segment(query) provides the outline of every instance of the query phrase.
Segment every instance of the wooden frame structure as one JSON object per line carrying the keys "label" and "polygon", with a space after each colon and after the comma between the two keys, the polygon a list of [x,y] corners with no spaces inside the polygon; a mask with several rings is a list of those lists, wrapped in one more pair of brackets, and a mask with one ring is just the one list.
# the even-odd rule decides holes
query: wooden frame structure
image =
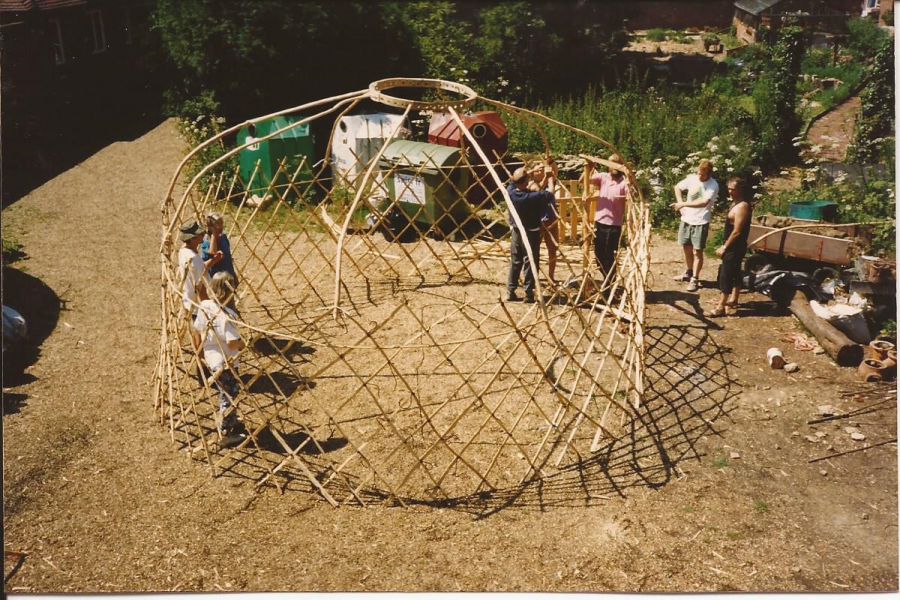
{"label": "wooden frame structure", "polygon": [[[600,278],[592,257],[593,215],[590,186],[570,181],[559,202],[567,223],[559,247],[556,283],[547,279],[545,251],[535,267],[538,301],[534,304],[502,302],[509,263],[510,227],[523,228],[518,216],[507,223],[509,173],[517,166],[512,156],[488,156],[461,121],[459,110],[497,110],[506,122],[539,135],[549,156],[548,133],[561,129],[605,154],[616,150],[598,137],[525,109],[482,97],[466,86],[438,80],[390,79],[357,91],[282,111],[300,118],[290,126],[336,123],[368,99],[412,118],[440,110],[449,113],[465,135],[458,162],[449,166],[427,161],[386,162],[382,156],[400,130],[398,125],[350,190],[332,183],[329,147],[322,162],[290,170],[283,161],[262,202],[252,202],[233,162],[244,146],[224,147],[240,124],[201,144],[178,167],[162,205],[160,257],[161,337],[153,385],[155,410],[176,444],[193,458],[205,462],[214,475],[228,474],[280,489],[307,489],[331,503],[441,503],[513,488],[588,459],[602,441],[622,435],[624,423],[631,421],[644,393],[644,292],[649,262],[649,211],[629,167],[589,156],[589,160],[625,172],[632,188],[614,275]],[[216,431],[218,374],[209,374],[186,336],[190,318],[182,305],[182,281],[177,264],[178,226],[211,210],[224,214],[239,280],[236,324],[247,345],[231,368],[241,387],[233,405],[249,436],[236,447],[224,447]],[[401,211],[400,200],[420,195],[424,184],[456,200],[433,223]],[[227,150],[186,181],[184,171],[200,151],[215,143]],[[483,186],[488,203],[474,207],[465,200],[472,186]],[[485,177],[453,177],[479,169]],[[408,95],[425,94],[425,99],[403,99],[399,87]]]}

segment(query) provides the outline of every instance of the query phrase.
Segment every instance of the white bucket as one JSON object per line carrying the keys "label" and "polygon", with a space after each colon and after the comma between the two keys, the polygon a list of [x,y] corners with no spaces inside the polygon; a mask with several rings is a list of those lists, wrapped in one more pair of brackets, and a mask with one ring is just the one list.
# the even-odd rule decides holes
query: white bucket
{"label": "white bucket", "polygon": [[786,362],[783,355],[782,351],[776,347],[768,348],[767,357],[768,363],[772,369],[782,369],[785,365]]}
{"label": "white bucket", "polygon": [[810,305],[815,314],[829,322],[853,341],[862,344],[867,344],[871,341],[872,337],[861,308],[851,306],[846,304],[838,303],[827,306],[821,304],[811,299]]}

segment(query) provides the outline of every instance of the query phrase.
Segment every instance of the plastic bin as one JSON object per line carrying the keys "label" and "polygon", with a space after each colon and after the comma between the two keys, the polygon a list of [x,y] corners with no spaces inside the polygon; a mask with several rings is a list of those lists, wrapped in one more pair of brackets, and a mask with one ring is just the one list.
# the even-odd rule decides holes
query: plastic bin
{"label": "plastic bin", "polygon": [[825,201],[806,201],[792,203],[789,208],[789,216],[799,219],[818,221],[825,221],[834,222],[837,216],[838,204],[833,202]]}
{"label": "plastic bin", "polygon": [[405,140],[395,140],[386,147],[380,163],[388,196],[379,209],[386,212],[393,204],[406,220],[416,224],[416,229],[423,233],[429,231],[439,235],[450,234],[471,215],[471,209],[463,196],[470,183],[469,168],[460,149],[446,146]]}
{"label": "plastic bin", "polygon": [[[243,183],[252,196],[263,199],[268,195],[274,194],[289,201],[297,199],[298,195],[313,194],[302,182],[312,180],[312,167],[314,160],[314,139],[307,124],[296,126],[266,140],[261,139],[302,119],[296,117],[279,116],[240,129],[237,136],[239,146],[259,139],[239,153],[240,172]],[[285,161],[284,172],[278,173],[281,162]],[[294,185],[288,185],[293,177]]]}
{"label": "plastic bin", "polygon": [[335,184],[351,189],[355,189],[372,159],[382,147],[398,123],[404,125],[397,134],[397,139],[406,139],[409,135],[409,128],[403,116],[386,113],[343,116],[339,121],[332,137],[332,172]]}

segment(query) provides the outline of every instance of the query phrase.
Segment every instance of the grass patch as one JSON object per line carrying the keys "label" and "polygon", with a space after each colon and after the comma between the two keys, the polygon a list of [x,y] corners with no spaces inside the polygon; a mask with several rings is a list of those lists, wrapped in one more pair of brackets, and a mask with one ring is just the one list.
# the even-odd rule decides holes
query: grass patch
{"label": "grass patch", "polygon": [[646,38],[651,41],[658,42],[666,41],[668,39],[667,30],[659,28],[655,28],[649,30],[646,35]]}
{"label": "grass patch", "polygon": [[755,102],[752,95],[741,95],[734,98],[734,102],[736,103],[738,107],[744,110],[751,115],[756,115],[756,107]]}
{"label": "grass patch", "polygon": [[760,514],[765,514],[770,512],[770,506],[764,501],[758,499],[754,501],[753,506],[754,511]]}
{"label": "grass patch", "polygon": [[23,247],[16,239],[2,239],[2,265],[10,265],[27,257]]}
{"label": "grass patch", "polygon": [[725,468],[729,466],[729,461],[727,457],[721,457],[713,460],[713,466],[716,468],[721,469]]}

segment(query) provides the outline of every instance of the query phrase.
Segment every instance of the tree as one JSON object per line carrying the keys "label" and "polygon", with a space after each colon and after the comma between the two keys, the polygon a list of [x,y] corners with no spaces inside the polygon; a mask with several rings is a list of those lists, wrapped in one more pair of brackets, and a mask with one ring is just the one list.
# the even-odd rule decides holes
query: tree
{"label": "tree", "polygon": [[754,99],[756,108],[755,125],[758,132],[758,139],[756,143],[756,153],[761,164],[768,167],[797,158],[793,141],[799,132],[801,122],[796,110],[797,102],[797,86],[804,50],[804,34],[802,29],[792,26],[782,28],[772,52],[770,67],[762,76],[754,93]]}
{"label": "tree", "polygon": [[622,9],[591,2],[473,2],[433,0],[366,2],[362,0],[156,0],[153,21],[175,73],[168,94],[171,113],[192,117],[217,110],[231,121],[365,86],[373,80],[394,76],[443,78],[470,84],[479,92],[518,101],[547,99],[562,93],[577,93],[600,78],[605,64],[626,39],[612,34],[622,29]]}
{"label": "tree", "polygon": [[170,112],[181,114],[197,104],[196,98],[204,98],[203,106],[220,110],[230,120],[240,119],[332,94],[361,88],[373,80],[395,73],[398,65],[408,63],[409,54],[396,49],[408,46],[402,38],[403,30],[386,22],[391,15],[363,1],[297,2],[278,0],[157,0],[153,16],[154,27],[160,34],[165,51],[177,74],[170,85],[168,96]]}
{"label": "tree", "polygon": [[861,95],[861,112],[856,137],[856,158],[863,162],[872,162],[878,158],[879,149],[884,138],[895,136],[893,124],[895,95],[894,84],[894,42],[892,37],[884,38],[869,70],[864,89]]}

